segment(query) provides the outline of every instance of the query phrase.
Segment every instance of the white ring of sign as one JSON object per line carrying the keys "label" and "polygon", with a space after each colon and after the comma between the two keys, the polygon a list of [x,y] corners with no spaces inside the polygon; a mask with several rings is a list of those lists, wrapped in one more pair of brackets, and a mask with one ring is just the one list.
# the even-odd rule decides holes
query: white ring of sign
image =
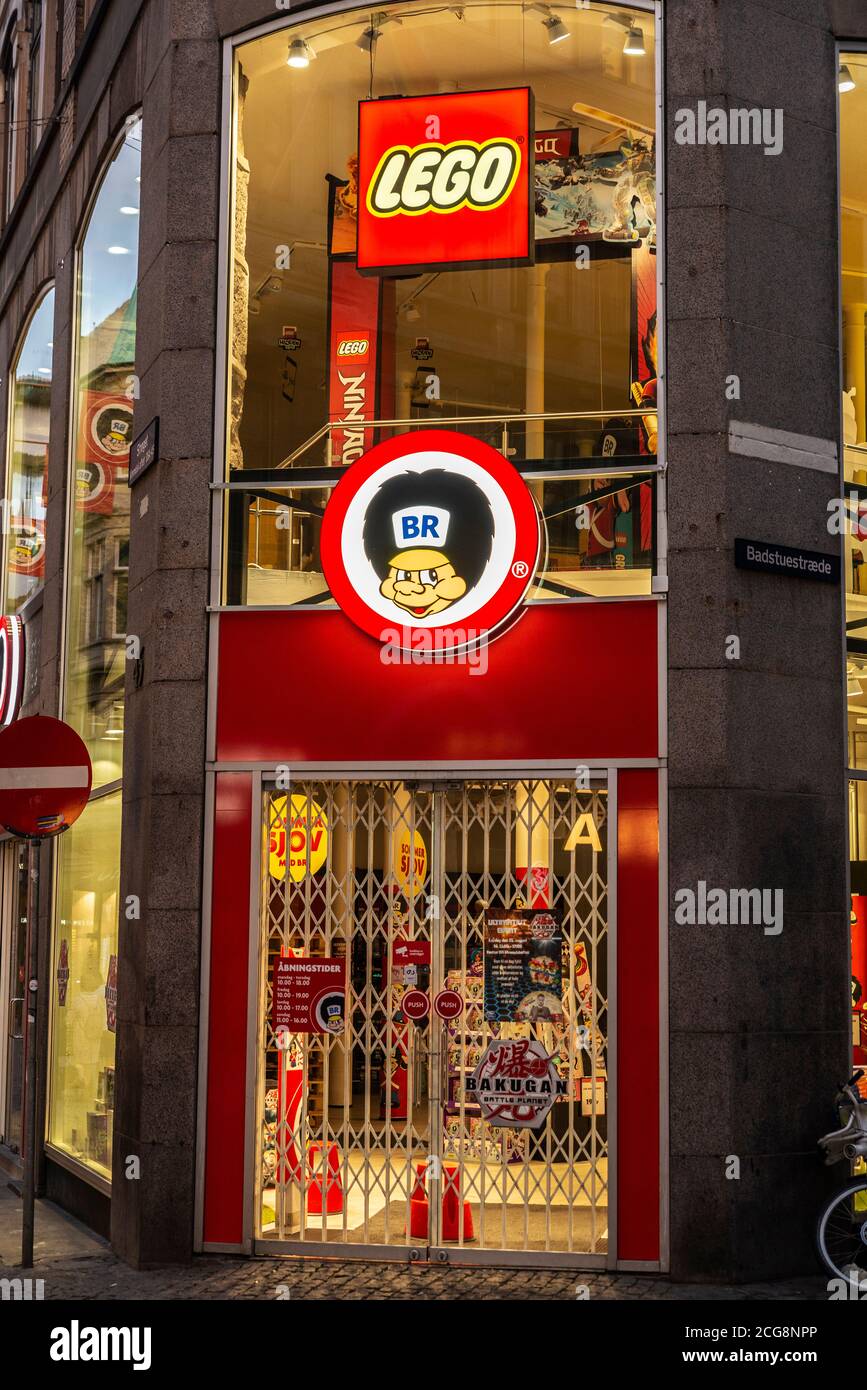
{"label": "white ring of sign", "polygon": [[[346,572],[354,588],[367,606],[392,625],[401,622],[396,606],[380,593],[381,580],[364,551],[363,530],[366,512],[374,496],[384,482],[395,476],[409,472],[422,473],[438,468],[467,477],[477,485],[489,501],[494,521],[494,534],[490,559],[478,583],[463,597],[448,607],[447,626],[453,627],[472,617],[499,591],[509,574],[515,551],[516,531],[513,512],[505,493],[488,472],[463,456],[443,451],[425,451],[411,456],[397,459],[379,469],[361,486],[347,509],[341,536],[341,555]],[[441,612],[424,617],[406,616],[414,628],[442,627],[446,616]]]}
{"label": "white ring of sign", "polygon": [[2,671],[2,688],[0,688],[0,727],[8,727],[16,718],[20,708],[20,699],[23,653],[23,623],[19,617],[4,617],[0,622],[0,671]]}

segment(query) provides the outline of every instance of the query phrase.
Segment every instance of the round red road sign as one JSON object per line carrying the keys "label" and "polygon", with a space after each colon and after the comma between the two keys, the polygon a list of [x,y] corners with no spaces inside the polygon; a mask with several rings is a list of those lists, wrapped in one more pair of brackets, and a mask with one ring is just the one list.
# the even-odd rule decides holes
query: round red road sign
{"label": "round red road sign", "polygon": [[0,731],[0,823],[9,833],[28,838],[45,838],[62,832],[76,821],[87,803],[92,783],[91,760],[83,740],[69,725],[52,717],[37,716],[17,721]]}
{"label": "round red road sign", "polygon": [[422,1021],[430,1013],[430,999],[428,994],[420,990],[414,989],[408,991],[402,998],[400,1002],[400,1010],[408,1020],[416,1022]]}
{"label": "round red road sign", "polygon": [[458,1017],[463,1013],[464,1003],[462,996],[455,990],[443,989],[435,997],[433,1006],[435,1012],[441,1019],[448,1020]]}

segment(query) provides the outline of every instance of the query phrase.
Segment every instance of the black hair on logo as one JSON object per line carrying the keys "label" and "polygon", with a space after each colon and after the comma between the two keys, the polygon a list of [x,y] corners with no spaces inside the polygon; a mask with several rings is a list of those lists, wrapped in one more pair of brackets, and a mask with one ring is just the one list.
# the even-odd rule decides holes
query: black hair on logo
{"label": "black hair on logo", "polygon": [[[405,472],[384,482],[368,507],[364,523],[363,542],[365,552],[379,578],[384,580],[397,550],[392,520],[394,513],[408,507],[436,506],[446,509],[451,516],[446,542],[442,549],[458,575],[464,579],[469,590],[477,583],[486,568],[492,550],[494,521],[488,499],[478,486],[465,476],[439,469],[421,473]],[[431,548],[421,541],[418,548]]]}

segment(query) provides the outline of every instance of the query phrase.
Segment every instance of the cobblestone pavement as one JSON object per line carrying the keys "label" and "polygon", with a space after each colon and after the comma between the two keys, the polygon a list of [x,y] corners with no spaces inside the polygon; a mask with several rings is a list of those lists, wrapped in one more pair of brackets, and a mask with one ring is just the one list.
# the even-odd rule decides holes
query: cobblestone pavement
{"label": "cobblestone pavement", "polygon": [[[27,1274],[43,1281],[46,1300],[273,1300],[287,1297],[299,1300],[574,1300],[585,1285],[591,1299],[618,1300],[715,1301],[826,1300],[826,1283],[821,1277],[739,1286],[679,1284],[657,1277],[543,1270],[513,1270],[301,1257],[248,1259],[226,1256],[199,1256],[190,1265],[135,1272],[113,1256],[107,1244],[50,1203],[40,1202],[37,1208],[36,1268]],[[20,1201],[6,1189],[0,1190],[0,1278],[19,1278]]]}

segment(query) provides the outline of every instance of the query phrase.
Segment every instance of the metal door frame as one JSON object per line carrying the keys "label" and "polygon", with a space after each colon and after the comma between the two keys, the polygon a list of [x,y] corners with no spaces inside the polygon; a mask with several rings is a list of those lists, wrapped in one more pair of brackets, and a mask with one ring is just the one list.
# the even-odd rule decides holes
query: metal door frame
{"label": "metal door frame", "polygon": [[[243,1247],[255,1255],[302,1255],[335,1258],[516,1267],[596,1269],[617,1268],[617,878],[617,765],[658,767],[656,760],[612,761],[575,758],[534,763],[505,761],[458,764],[340,763],[294,764],[287,780],[285,763],[251,771],[252,814],[251,825],[247,1043],[248,1099],[245,1134]],[[289,798],[294,782],[335,782],[396,781],[545,780],[575,776],[577,766],[589,768],[592,791],[595,783],[608,786],[606,869],[608,905],[606,958],[608,975],[606,1040],[607,1058],[606,1108],[608,1124],[607,1150],[608,1249],[606,1253],[488,1250],[437,1244],[440,1202],[432,1202],[428,1241],[402,1245],[272,1239],[256,1234],[261,1175],[259,1162],[260,1120],[264,1100],[258,1050],[263,1026],[262,953],[262,812],[264,792],[278,776],[278,765],[287,784],[279,788]],[[442,834],[432,835],[432,875],[442,871]],[[431,994],[435,992],[439,967],[432,954]],[[443,797],[434,800],[433,825],[442,814]],[[430,1151],[440,1153],[443,1139],[438,1127],[436,1141]],[[432,1050],[429,1089],[435,1070]]]}

